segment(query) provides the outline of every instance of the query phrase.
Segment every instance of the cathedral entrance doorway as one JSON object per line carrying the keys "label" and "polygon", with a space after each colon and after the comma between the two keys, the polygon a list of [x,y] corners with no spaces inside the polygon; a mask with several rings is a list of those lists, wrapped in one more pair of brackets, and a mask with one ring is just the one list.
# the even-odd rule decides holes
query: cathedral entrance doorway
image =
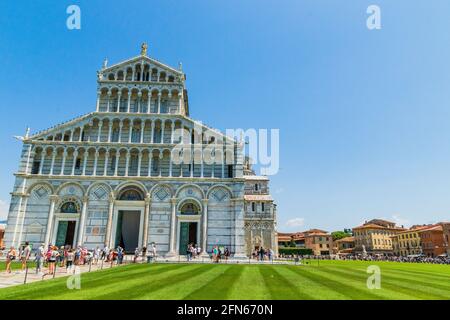
{"label": "cathedral entrance doorway", "polygon": [[55,244],[58,248],[64,247],[68,247],[73,248],[74,244],[76,227],[76,221],[59,221],[58,223]]}
{"label": "cathedral entrance doorway", "polygon": [[139,247],[139,243],[141,215],[141,211],[125,210],[118,211],[116,230],[115,243],[115,249],[119,246],[123,248],[126,253],[134,253],[135,249]]}
{"label": "cathedral entrance doorway", "polygon": [[187,253],[187,249],[189,244],[196,245],[198,245],[198,223],[196,222],[180,222],[179,253],[181,255],[186,255]]}

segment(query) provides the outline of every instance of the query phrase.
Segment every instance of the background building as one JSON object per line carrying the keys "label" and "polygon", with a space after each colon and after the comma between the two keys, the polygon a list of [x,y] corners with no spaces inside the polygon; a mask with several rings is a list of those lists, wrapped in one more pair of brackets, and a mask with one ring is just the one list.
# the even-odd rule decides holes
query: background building
{"label": "background building", "polygon": [[4,237],[6,225],[4,224],[0,224],[0,249],[1,249],[5,247],[4,242]]}
{"label": "background building", "polygon": [[403,228],[396,227],[395,223],[379,219],[374,219],[367,222],[360,226],[353,228],[353,234],[355,241],[355,253],[361,254],[365,252],[369,254],[394,254],[393,248],[392,237],[405,229]]}
{"label": "background building", "polygon": [[334,247],[335,253],[340,254],[352,254],[354,250],[355,246],[355,238],[352,236],[348,237],[347,237],[334,241]]}
{"label": "background building", "polygon": [[414,226],[409,229],[399,232],[391,237],[393,244],[393,253],[396,255],[401,256],[418,255],[422,254],[422,250],[421,239],[419,235],[419,231],[424,230],[430,226]]}
{"label": "background building", "polygon": [[312,250],[314,255],[329,255],[333,254],[332,250],[333,244],[332,236],[326,231],[321,230],[317,229],[313,229],[303,232],[305,241],[305,247]]}
{"label": "background building", "polygon": [[450,222],[444,222],[441,224],[443,228],[444,244],[446,248],[447,253],[447,257],[448,255],[450,258]]}
{"label": "background building", "polygon": [[447,248],[444,239],[443,226],[439,224],[431,226],[418,231],[420,238],[422,249],[423,254],[429,257],[436,257],[441,255],[446,254]]}

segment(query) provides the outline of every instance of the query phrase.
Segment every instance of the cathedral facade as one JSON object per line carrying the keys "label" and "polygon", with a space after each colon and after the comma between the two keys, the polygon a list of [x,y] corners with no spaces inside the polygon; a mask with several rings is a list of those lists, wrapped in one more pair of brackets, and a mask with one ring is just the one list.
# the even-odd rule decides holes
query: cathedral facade
{"label": "cathedral facade", "polygon": [[185,254],[188,244],[196,244],[206,255],[215,246],[228,248],[236,259],[246,257],[255,249],[261,247],[277,250],[276,227],[276,207],[270,194],[268,177],[256,176],[243,154],[244,144],[236,138],[229,137],[189,117],[189,102],[185,83],[186,77],[181,67],[173,68],[147,56],[147,46],[143,45],[141,55],[111,66],[105,63],[97,75],[97,98],[95,111],[45,130],[22,137],[23,147],[11,201],[4,245],[17,247],[28,241],[35,247],[42,243],[60,246],[83,246],[89,248],[123,246],[128,253],[155,243],[160,254],[169,257]]}

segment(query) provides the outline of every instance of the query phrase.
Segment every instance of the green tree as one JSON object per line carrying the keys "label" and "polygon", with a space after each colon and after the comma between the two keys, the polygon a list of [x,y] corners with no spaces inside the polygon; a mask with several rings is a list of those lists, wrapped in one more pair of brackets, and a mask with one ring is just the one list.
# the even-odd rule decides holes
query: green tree
{"label": "green tree", "polygon": [[333,240],[334,241],[339,240],[343,238],[352,236],[352,234],[344,231],[336,231],[331,233]]}

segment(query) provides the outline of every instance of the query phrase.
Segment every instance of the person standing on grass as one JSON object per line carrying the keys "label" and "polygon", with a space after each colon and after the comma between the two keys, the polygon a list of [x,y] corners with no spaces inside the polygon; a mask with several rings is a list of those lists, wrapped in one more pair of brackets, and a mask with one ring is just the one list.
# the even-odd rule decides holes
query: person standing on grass
{"label": "person standing on grass", "polygon": [[137,263],[137,259],[138,259],[140,255],[140,251],[139,248],[136,248],[134,254],[133,263]]}
{"label": "person standing on grass", "polygon": [[44,244],[41,244],[39,248],[37,250],[35,254],[36,270],[36,274],[41,274],[42,272],[42,267],[45,255],[45,253]]}
{"label": "person standing on grass", "polygon": [[22,266],[21,268],[22,272],[24,271],[27,265],[27,263],[30,257],[31,253],[31,248],[29,244],[29,242],[26,242],[24,247],[22,251],[21,252],[21,258]]}
{"label": "person standing on grass", "polygon": [[7,254],[6,259],[6,273],[11,273],[11,265],[12,261],[16,260],[17,256],[17,253],[14,247],[12,246],[11,245],[10,249]]}
{"label": "person standing on grass", "polygon": [[157,250],[156,245],[154,242],[152,245],[152,254],[154,259],[156,259],[157,254]]}

